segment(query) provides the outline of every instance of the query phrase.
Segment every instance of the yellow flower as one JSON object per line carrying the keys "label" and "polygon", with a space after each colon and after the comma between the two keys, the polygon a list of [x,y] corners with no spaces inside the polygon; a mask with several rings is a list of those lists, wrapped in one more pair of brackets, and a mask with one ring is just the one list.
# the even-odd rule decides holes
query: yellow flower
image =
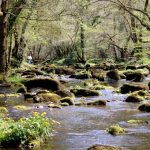
{"label": "yellow flower", "polygon": [[38,116],[39,114],[39,112],[33,112],[33,116]]}
{"label": "yellow flower", "polygon": [[40,115],[43,116],[47,115],[46,114],[46,112],[44,112]]}

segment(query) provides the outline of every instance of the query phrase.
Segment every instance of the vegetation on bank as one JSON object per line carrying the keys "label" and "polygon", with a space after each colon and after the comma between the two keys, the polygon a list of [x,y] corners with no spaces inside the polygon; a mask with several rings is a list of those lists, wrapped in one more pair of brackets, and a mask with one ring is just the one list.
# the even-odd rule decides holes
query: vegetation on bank
{"label": "vegetation on bank", "polygon": [[37,112],[33,112],[33,115],[32,115],[27,118],[22,118],[17,121],[12,120],[14,119],[6,118],[0,119],[0,145],[6,148],[11,147],[28,147],[31,142],[37,140],[41,142],[39,143],[43,143],[46,139],[48,139],[52,133],[55,122],[54,120],[51,120],[46,117],[44,111],[41,115]]}

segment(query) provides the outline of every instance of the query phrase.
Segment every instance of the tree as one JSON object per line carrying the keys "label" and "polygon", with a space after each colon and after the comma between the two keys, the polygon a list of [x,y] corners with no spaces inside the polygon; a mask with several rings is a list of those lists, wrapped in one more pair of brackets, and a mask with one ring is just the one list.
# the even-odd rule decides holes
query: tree
{"label": "tree", "polygon": [[7,70],[6,65],[7,47],[7,29],[8,25],[7,14],[7,5],[8,1],[6,0],[2,0],[1,7],[0,22],[0,80],[1,82],[4,81],[4,78]]}

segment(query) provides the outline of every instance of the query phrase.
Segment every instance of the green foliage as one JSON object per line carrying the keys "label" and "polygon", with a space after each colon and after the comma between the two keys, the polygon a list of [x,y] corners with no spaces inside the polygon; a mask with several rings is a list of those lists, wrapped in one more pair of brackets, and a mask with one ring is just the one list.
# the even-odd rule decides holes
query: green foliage
{"label": "green foliage", "polygon": [[46,139],[50,136],[54,123],[54,121],[49,119],[45,117],[45,113],[39,114],[38,112],[34,112],[33,115],[28,118],[21,118],[19,121],[15,122],[14,120],[10,119],[1,119],[0,122],[0,141],[2,146],[5,147],[14,147],[23,146],[27,146],[30,141],[37,139],[45,140]]}
{"label": "green foliage", "polygon": [[19,75],[17,74],[12,76],[11,75],[8,79],[8,82],[13,83],[17,84],[15,83],[21,83],[25,80]]}
{"label": "green foliage", "polygon": [[138,61],[140,64],[146,64],[150,65],[150,58],[149,60],[150,56],[150,51],[147,49],[143,49],[145,50],[141,50],[140,52],[137,52],[135,56],[138,58],[139,58]]}

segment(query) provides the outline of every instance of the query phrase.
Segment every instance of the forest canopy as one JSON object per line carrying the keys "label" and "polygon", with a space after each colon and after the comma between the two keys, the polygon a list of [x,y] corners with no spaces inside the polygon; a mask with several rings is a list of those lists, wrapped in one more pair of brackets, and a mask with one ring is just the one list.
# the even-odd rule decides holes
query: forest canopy
{"label": "forest canopy", "polygon": [[28,55],[31,54],[34,62],[41,62],[48,60],[51,62],[62,60],[68,63],[82,62],[84,63],[92,59],[105,60],[109,59],[118,62],[134,60],[140,63],[150,63],[148,58],[150,54],[149,49],[150,33],[150,11],[149,0],[72,0],[8,0],[1,0],[0,21],[0,72],[6,74],[7,74],[11,64],[17,64],[18,67],[23,61],[26,61]]}

